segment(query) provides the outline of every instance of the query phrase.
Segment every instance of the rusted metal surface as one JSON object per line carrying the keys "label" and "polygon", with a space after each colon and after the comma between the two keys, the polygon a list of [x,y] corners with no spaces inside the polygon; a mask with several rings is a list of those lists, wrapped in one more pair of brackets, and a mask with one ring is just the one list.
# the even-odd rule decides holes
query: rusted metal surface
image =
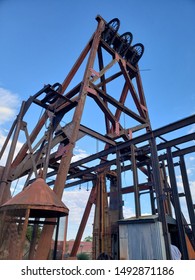
{"label": "rusted metal surface", "polygon": [[[83,81],[83,85],[81,87],[79,95],[80,96],[78,104],[75,110],[72,123],[73,125],[73,129],[72,134],[69,140],[70,144],[70,148],[67,153],[66,156],[61,159],[56,179],[54,187],[54,191],[56,192],[57,196],[61,198],[64,190],[64,186],[69,169],[69,167],[73,152],[73,149],[75,145],[79,131],[80,123],[87,93],[87,87],[89,84],[89,79],[91,75],[91,71],[90,70],[93,66],[98,46],[100,39],[100,35],[104,28],[104,24],[101,20],[99,23],[93,39],[92,46],[90,52],[88,61],[84,75]],[[43,259],[47,258],[49,252],[51,239],[51,231],[49,235],[47,231],[43,231],[40,241],[38,245],[37,254],[38,258],[43,258]],[[43,247],[42,239],[49,240],[44,242],[48,245],[44,246]]]}
{"label": "rusted metal surface", "polygon": [[11,209],[17,211],[17,209],[21,210],[22,209],[30,209],[30,216],[37,217],[45,217],[45,218],[49,217],[64,216],[69,214],[69,210],[61,200],[57,196],[45,182],[43,178],[38,178],[30,185],[24,188],[24,190],[19,193],[15,196],[9,200],[0,207],[0,211],[4,211],[7,209]]}
{"label": "rusted metal surface", "polygon": [[[29,255],[29,259],[33,259],[36,254],[36,250],[38,241],[38,235],[34,233],[37,232],[39,224],[44,224],[43,218],[47,219],[47,225],[53,228],[53,224],[58,226],[60,221],[56,222],[56,218],[58,219],[62,216],[68,216],[69,210],[65,205],[49,187],[42,178],[37,178],[32,184],[25,188],[19,193],[15,196],[2,205],[0,208],[1,221],[0,228],[1,233],[0,238],[0,259],[19,259],[28,258],[27,256]],[[27,245],[26,245],[27,228],[34,223],[31,239],[31,243],[29,246],[29,253],[27,251],[25,252]],[[7,228],[8,235],[3,241],[3,236],[2,231]],[[15,252],[11,251],[13,246],[15,248]],[[15,232],[14,238],[11,233],[11,232]]]}
{"label": "rusted metal surface", "polygon": [[110,257],[112,255],[111,244],[111,228],[110,217],[108,207],[107,189],[106,182],[106,176],[104,173],[100,173],[96,182],[96,188],[97,190],[95,204],[96,205],[95,210],[94,218],[93,235],[93,259],[98,259],[98,257],[102,252],[106,252]]}
{"label": "rusted metal surface", "polygon": [[[10,186],[15,180],[27,175],[25,186],[34,181],[33,176],[40,168],[44,167],[44,179],[48,180],[48,184],[53,187],[56,197],[51,197],[44,187],[44,183],[38,179],[43,192],[37,187],[35,193],[30,192],[31,187],[26,187],[18,199],[27,203],[22,206],[16,203],[3,206],[20,211],[24,214],[24,205],[26,210],[33,206],[37,214],[41,210],[36,203],[41,201],[42,212],[54,208],[58,210],[63,209],[62,213],[68,214],[68,210],[58,205],[66,187],[73,187],[82,183],[93,181],[93,187],[83,215],[71,255],[75,257],[93,204],[97,209],[96,213],[105,213],[107,197],[110,196],[110,204],[108,210],[110,217],[110,241],[112,246],[111,253],[115,259],[120,258],[118,247],[118,231],[117,220],[123,218],[123,195],[133,192],[136,216],[142,215],[139,196],[147,192],[150,197],[152,215],[158,213],[159,217],[163,224],[163,233],[165,237],[167,252],[167,258],[170,258],[166,215],[172,216],[171,208],[174,194],[166,179],[170,171],[166,166],[168,155],[162,150],[174,147],[171,158],[181,157],[181,174],[187,190],[186,198],[192,224],[194,220],[194,213],[188,179],[185,172],[185,166],[182,156],[195,151],[195,147],[191,141],[195,138],[193,133],[167,141],[163,137],[163,135],[195,123],[195,116],[190,116],[185,119],[155,130],[151,129],[149,115],[141,79],[139,68],[137,63],[143,54],[143,45],[139,43],[132,45],[133,35],[129,31],[119,35],[120,21],[115,18],[107,23],[102,17],[97,16],[98,25],[96,30],[83,50],[62,84],[47,85],[31,97],[22,105],[21,110],[10,131],[0,154],[2,158],[11,139],[12,143],[5,166],[1,167],[0,199],[4,204],[10,197]],[[104,150],[78,161],[71,163],[74,148],[78,140],[87,135],[105,143]],[[81,121],[87,98],[95,101],[96,107],[104,114],[104,134],[100,131],[85,126]],[[38,245],[36,254],[32,253],[33,259],[47,259],[56,219],[46,219],[54,224],[49,226],[45,223]],[[28,123],[25,123],[25,114],[30,110],[32,103],[46,110],[36,123],[30,134],[28,130]],[[100,229],[106,218],[96,215],[94,226],[99,239],[94,246],[97,253],[106,248]],[[101,185],[97,183],[100,172],[105,172],[107,179],[111,179],[110,192],[101,193]],[[16,145],[20,131],[25,131],[26,141],[15,157],[14,156]],[[126,187],[122,186],[121,176],[126,171],[131,172],[133,186]],[[80,82],[76,79],[76,84],[74,84],[74,78],[81,66],[85,69]],[[139,176],[138,169],[149,179],[146,183],[139,183]],[[63,123],[67,113],[72,113],[72,119],[65,127]],[[187,230],[191,232],[191,245],[195,239],[194,226]],[[115,83],[121,84],[120,90],[115,91]],[[186,142],[186,148],[177,148],[176,145],[181,145]],[[128,118],[128,122],[124,124],[123,115]],[[95,165],[90,164],[95,160],[100,161]],[[181,221],[177,219],[177,223],[181,228]],[[161,138],[161,143],[157,143],[157,138]],[[41,193],[38,198],[36,193]],[[140,136],[134,136],[138,132]],[[17,195],[13,200],[17,201]],[[71,82],[73,86],[69,89]],[[82,168],[85,163],[86,168]],[[74,182],[69,181],[74,178]],[[95,259],[98,254],[94,254]],[[174,173],[172,169],[172,177]]]}

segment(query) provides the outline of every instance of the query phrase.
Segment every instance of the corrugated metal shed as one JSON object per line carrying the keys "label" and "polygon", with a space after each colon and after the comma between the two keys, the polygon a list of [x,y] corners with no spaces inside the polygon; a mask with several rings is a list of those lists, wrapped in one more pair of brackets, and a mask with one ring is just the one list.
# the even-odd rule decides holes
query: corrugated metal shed
{"label": "corrugated metal shed", "polygon": [[163,240],[162,225],[160,221],[159,223],[158,216],[143,216],[139,218],[132,218],[119,221],[119,228],[120,250],[120,259],[144,260],[148,260],[157,259],[157,260],[166,259],[164,239]]}

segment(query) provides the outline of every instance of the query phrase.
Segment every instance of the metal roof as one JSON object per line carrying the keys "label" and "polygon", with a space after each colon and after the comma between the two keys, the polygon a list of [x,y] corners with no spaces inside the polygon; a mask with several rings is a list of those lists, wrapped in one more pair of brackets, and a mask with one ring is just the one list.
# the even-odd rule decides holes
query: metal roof
{"label": "metal roof", "polygon": [[33,183],[25,188],[19,193],[15,196],[9,200],[0,207],[0,211],[7,210],[15,210],[17,213],[19,209],[20,210],[30,209],[30,217],[56,217],[68,215],[69,210],[63,202],[58,198],[56,194],[46,183],[43,178],[37,178]]}

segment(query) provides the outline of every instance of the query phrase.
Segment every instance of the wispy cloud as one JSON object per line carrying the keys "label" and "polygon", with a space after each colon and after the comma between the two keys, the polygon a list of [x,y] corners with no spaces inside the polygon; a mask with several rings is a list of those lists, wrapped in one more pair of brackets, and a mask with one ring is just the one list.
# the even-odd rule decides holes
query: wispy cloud
{"label": "wispy cloud", "polygon": [[194,161],[195,159],[195,157],[192,156],[190,157],[189,158],[190,161]]}
{"label": "wispy cloud", "polygon": [[[68,239],[75,239],[78,230],[88,199],[90,192],[91,191],[86,191],[86,187],[82,187],[80,190],[76,189],[68,191],[64,191],[63,197],[62,199],[65,204],[69,209],[69,214],[68,221],[69,219],[68,232]],[[94,209],[92,208],[83,236],[83,238],[89,235],[92,235],[92,228],[94,213]]]}
{"label": "wispy cloud", "polygon": [[[81,185],[81,189],[78,188],[70,191],[64,191],[63,197],[62,199],[65,204],[69,209],[68,226],[68,235],[67,239],[75,239],[85,208],[89,197],[90,191],[86,191],[86,185],[82,186]],[[83,239],[87,236],[92,236],[93,227],[94,219],[94,214],[95,206],[93,206],[89,216],[87,224],[85,230],[83,234]],[[123,209],[124,218],[128,218],[134,216],[135,216],[134,210],[130,207],[128,206],[124,206]],[[63,240],[63,235],[61,230],[61,236],[60,236]]]}
{"label": "wispy cloud", "polygon": [[10,91],[1,87],[0,88],[0,125],[4,124],[5,122],[12,121],[16,114],[19,106],[20,101],[18,95],[13,93]]}
{"label": "wispy cloud", "polygon": [[75,147],[74,152],[74,154],[72,158],[71,162],[75,162],[79,160],[89,156],[89,154],[84,150],[77,147]]}
{"label": "wispy cloud", "polygon": [[[12,121],[14,120],[18,110],[20,103],[20,99],[18,95],[13,93],[10,91],[1,87],[0,88],[0,149],[1,149],[5,141],[7,134],[9,130],[7,127],[7,123]],[[1,165],[4,165],[6,160],[11,143],[11,141],[9,141],[7,148],[1,160]],[[16,151],[22,146],[22,143],[18,142],[17,144]]]}

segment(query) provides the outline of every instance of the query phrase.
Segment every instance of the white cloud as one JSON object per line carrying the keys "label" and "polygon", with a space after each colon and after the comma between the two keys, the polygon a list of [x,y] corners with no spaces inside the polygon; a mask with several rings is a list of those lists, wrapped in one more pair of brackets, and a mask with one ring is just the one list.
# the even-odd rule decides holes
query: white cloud
{"label": "white cloud", "polygon": [[5,122],[13,120],[17,112],[17,109],[19,105],[19,99],[18,95],[15,94],[4,88],[0,87],[0,124],[4,124]]}
{"label": "white cloud", "polygon": [[[69,209],[68,226],[68,235],[67,239],[75,239],[76,237],[77,232],[86,206],[90,192],[91,191],[86,191],[86,187],[82,187],[79,191],[79,189],[64,191],[62,200]],[[94,208],[92,208],[83,236],[83,238],[89,235],[92,235],[92,227],[94,215]]]}
{"label": "white cloud", "polygon": [[[69,209],[68,226],[68,235],[67,240],[74,239],[76,238],[76,234],[77,234],[80,223],[89,197],[90,191],[86,191],[86,185],[83,186],[82,185],[80,191],[79,188],[72,190],[64,191],[62,200]],[[93,225],[94,219],[94,213],[95,207],[93,204],[88,220],[82,239],[86,237],[87,236],[92,236]],[[123,209],[124,218],[128,218],[134,216],[135,216],[134,210],[132,208],[128,206],[124,206]],[[63,235],[61,231],[60,238],[63,239]]]}
{"label": "white cloud", "polygon": [[71,162],[75,162],[81,159],[88,157],[89,155],[86,151],[77,147],[75,147],[74,152],[74,154],[71,160]]}
{"label": "white cloud", "polygon": [[[193,168],[192,167],[187,169],[187,173],[189,177],[193,177],[189,182],[190,190],[193,203],[195,203],[195,184]],[[185,197],[181,197],[180,200],[181,209],[184,216],[187,221],[188,223],[189,221],[189,216],[186,201]],[[177,183],[178,193],[185,193],[184,190],[184,188],[182,180],[182,176],[179,174],[180,175],[176,175]],[[168,178],[168,182],[170,183],[169,176]]]}
{"label": "white cloud", "polygon": [[194,161],[195,159],[195,157],[192,156],[190,157],[189,158],[190,161]]}
{"label": "white cloud", "polygon": [[195,181],[189,181],[189,182],[191,189],[192,198],[194,203],[195,203]]}
{"label": "white cloud", "polygon": [[[189,180],[189,184],[191,193],[192,199],[195,200],[195,181],[191,180]],[[178,180],[177,182],[178,192],[180,193],[184,192],[184,189],[182,180]]]}
{"label": "white cloud", "polygon": [[123,213],[124,219],[132,217],[135,217],[135,211],[130,207],[124,205],[123,208]]}
{"label": "white cloud", "polygon": [[[75,239],[81,220],[83,216],[84,211],[87,204],[88,198],[91,190],[87,191],[86,190],[86,185],[82,186],[81,185],[81,189],[76,189],[69,191],[64,191],[62,200],[69,209],[68,226],[68,235],[67,240],[71,239]],[[85,230],[83,234],[83,238],[87,236],[92,236],[93,225],[94,219],[94,208],[95,210],[94,204],[91,210]],[[124,206],[123,208],[124,218],[128,218],[135,215],[132,209],[133,208],[127,207],[129,206]],[[63,235],[61,235],[62,237],[63,239]]]}
{"label": "white cloud", "polygon": [[[0,160],[0,165],[4,166],[6,162],[7,157],[11,146],[11,140],[9,140],[9,141],[2,157]],[[6,137],[6,136],[3,131],[0,130],[0,151],[5,141]],[[16,155],[21,148],[23,144],[24,143],[22,143],[18,141],[17,142],[14,156]]]}
{"label": "white cloud", "polygon": [[6,137],[3,131],[0,130],[0,148],[1,148],[6,138]]}
{"label": "white cloud", "polygon": [[[0,131],[0,149],[1,149],[5,141],[7,134],[9,131],[8,129],[3,127],[7,122],[12,121],[14,120],[17,113],[20,101],[18,95],[15,94],[4,88],[0,87],[0,126],[1,124]],[[9,141],[6,151],[5,151],[1,160],[0,164],[3,165],[5,164],[6,160],[9,150],[11,143],[11,141]],[[16,152],[21,148],[22,144],[22,143],[18,141],[17,144],[16,148]]]}
{"label": "white cloud", "polygon": [[190,169],[187,169],[187,173],[189,176],[192,172],[192,168],[188,168]]}

